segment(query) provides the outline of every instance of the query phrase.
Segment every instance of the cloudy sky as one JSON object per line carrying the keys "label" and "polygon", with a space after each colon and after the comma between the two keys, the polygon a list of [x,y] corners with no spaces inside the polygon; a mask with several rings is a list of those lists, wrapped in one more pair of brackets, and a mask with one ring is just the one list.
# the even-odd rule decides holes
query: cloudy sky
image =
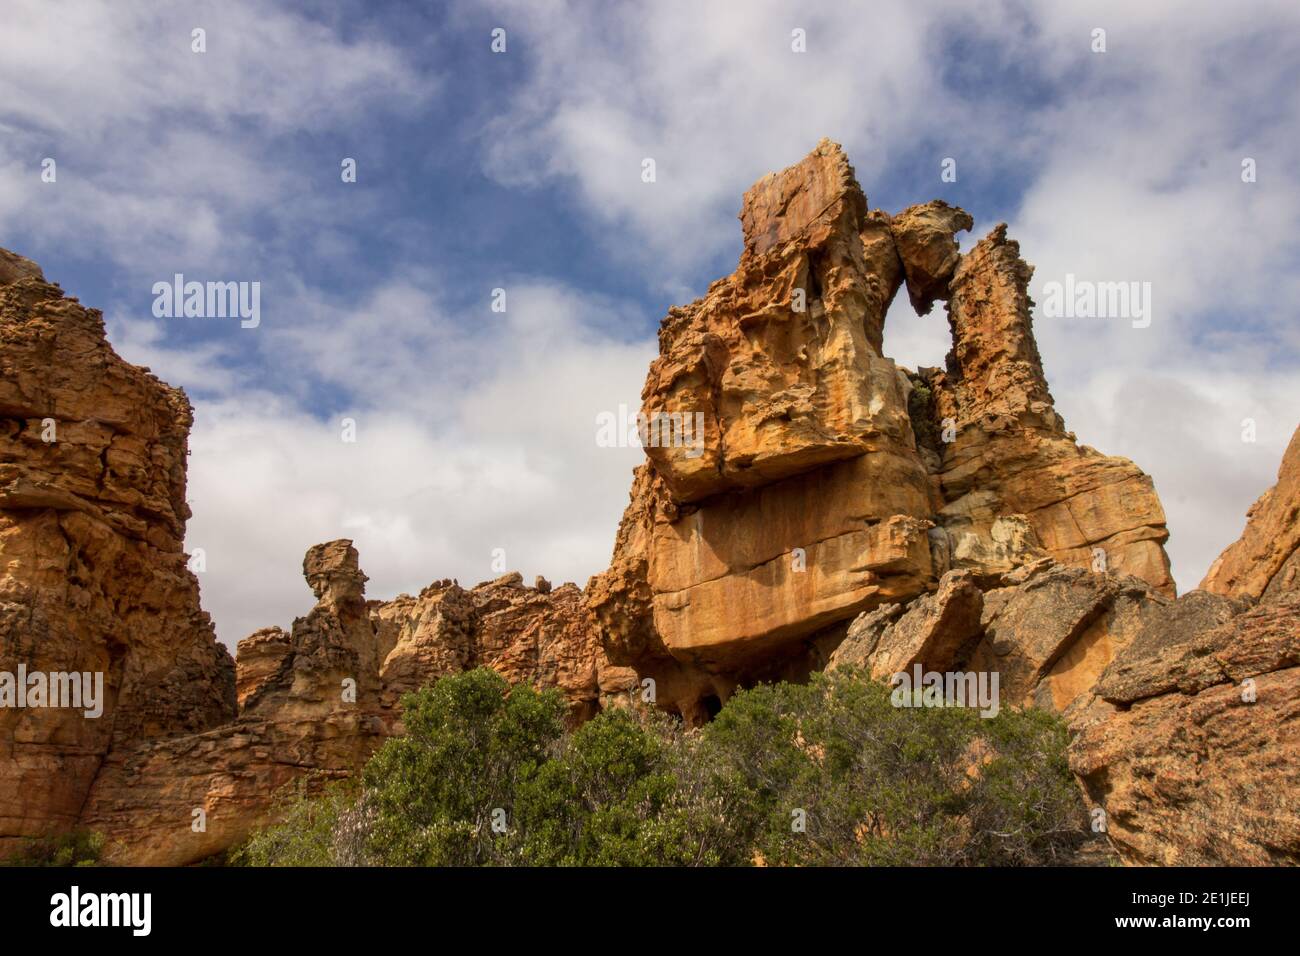
{"label": "cloudy sky", "polygon": [[[116,350],[186,390],[194,404],[188,548],[204,548],[203,599],[226,643],[306,611],[313,601],[299,570],[307,546],[343,535],[357,541],[372,597],[388,597],[452,575],[466,584],[493,577],[493,549],[504,549],[509,568],[581,583],[606,564],[639,450],[595,447],[595,414],[636,404],[660,316],[733,269],[740,250],[739,197],[756,178],[799,160],[825,135],[844,144],[872,205],[893,211],[936,197],[964,206],[977,220],[972,242],[1003,220],[1036,270],[1033,293],[1071,273],[1085,280],[1151,282],[1152,324],[1039,316],[1036,330],[1058,408],[1083,443],[1131,458],[1153,475],[1170,520],[1170,554],[1180,590],[1193,588],[1220,549],[1239,534],[1247,506],[1273,481],[1282,450],[1300,418],[1300,246],[1296,148],[1300,130],[1300,8],[1293,2],[761,2],[753,0],[603,2],[156,2],[0,0],[0,245],[38,260],[49,278],[105,313]],[[261,282],[261,322],[154,318],[152,285],[178,273],[192,279]],[[900,295],[885,327],[886,353],[907,365],[941,365],[948,336],[942,311],[918,318]],[[643,158],[656,159],[657,182],[641,182]],[[356,160],[357,182],[343,183],[343,159]],[[42,182],[43,159],[56,160],[57,181]],[[506,289],[506,312],[491,310],[494,288]],[[356,442],[342,441],[342,419],[356,421]],[[806,31],[806,53],[791,50],[794,29]],[[947,159],[956,160],[956,182],[940,180]],[[1256,442],[1242,441],[1243,420],[1255,421]],[[195,28],[205,30],[206,53],[193,52]],[[1253,159],[1256,182],[1242,182],[1243,160]],[[505,52],[491,50],[496,28],[505,30]]]}

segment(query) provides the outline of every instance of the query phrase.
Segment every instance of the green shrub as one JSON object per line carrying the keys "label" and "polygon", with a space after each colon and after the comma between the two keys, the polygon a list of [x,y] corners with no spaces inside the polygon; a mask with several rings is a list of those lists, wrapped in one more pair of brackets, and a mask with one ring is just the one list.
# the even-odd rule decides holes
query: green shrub
{"label": "green shrub", "polygon": [[909,378],[913,386],[908,397],[908,413],[914,435],[919,446],[938,451],[940,447],[939,434],[936,423],[933,395],[932,391],[925,381],[918,376]]}
{"label": "green shrub", "polygon": [[246,843],[230,854],[230,862],[236,865],[255,866],[334,866],[365,862],[354,841],[347,839],[349,825],[354,823],[358,814],[359,788],[351,781],[337,782],[321,788],[313,787],[311,778],[303,778],[281,791],[277,796],[274,813],[277,822],[257,830]]}
{"label": "green shrub", "polygon": [[666,717],[615,709],[598,715],[573,733],[559,754],[520,788],[518,823],[522,838],[523,861],[532,865],[706,865],[720,862],[716,833],[711,840],[706,821],[698,819],[679,782],[673,762],[673,747],[681,743]]}
{"label": "green shrub", "polygon": [[888,687],[843,670],[831,676],[816,673],[805,687],[785,684],[738,692],[704,731],[708,754],[703,766],[732,804],[732,832],[745,836],[764,861],[774,864],[821,865],[984,865],[1049,863],[1067,856],[1082,839],[1085,813],[1064,759],[1066,736],[1061,719],[1049,713],[1004,708],[991,719],[963,707],[894,707]]}
{"label": "green shrub", "polygon": [[404,699],[405,737],[389,739],[368,764],[357,787],[337,787],[288,803],[280,822],[257,833],[235,858],[248,865],[619,865],[1026,865],[1064,861],[1085,837],[1086,814],[1066,766],[1064,723],[1054,714],[1003,707],[993,719],[959,707],[894,707],[888,687],[855,673],[815,674],[807,684],[762,685],[736,693],[707,727],[691,732],[661,713],[617,709],[601,713],[571,733],[564,730],[565,702],[558,692],[510,686],[490,669],[450,676]]}
{"label": "green shrub", "polygon": [[564,735],[565,700],[556,689],[539,693],[526,686],[512,687],[491,669],[481,668],[445,678],[402,699],[406,735],[388,740],[367,765],[363,776],[366,806],[372,817],[368,851],[376,861],[394,865],[480,865],[519,862],[518,829],[514,827],[516,791],[529,783],[556,750]]}
{"label": "green shrub", "polygon": [[99,865],[105,842],[103,835],[96,832],[77,830],[68,833],[46,837],[28,839],[18,851],[0,861],[0,865],[11,866],[63,867],[83,867]]}

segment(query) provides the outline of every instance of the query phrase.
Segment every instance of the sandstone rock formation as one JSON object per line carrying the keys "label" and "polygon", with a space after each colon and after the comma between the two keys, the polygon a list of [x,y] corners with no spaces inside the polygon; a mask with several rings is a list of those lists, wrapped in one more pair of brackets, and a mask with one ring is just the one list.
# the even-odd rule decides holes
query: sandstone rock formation
{"label": "sandstone rock formation", "polygon": [[945,503],[939,521],[947,527],[986,537],[998,515],[1025,514],[1042,548],[1065,564],[1115,569],[1143,579],[1164,593],[1174,594],[1163,544],[1168,537],[1164,514],[1149,477],[1126,459],[1108,457],[1077,444],[1055,411],[1033,335],[1027,286],[1033,269],[1020,258],[1018,244],[1008,239],[1002,224],[963,257],[950,282],[949,320],[954,342],[945,371],[923,370],[922,376],[932,392],[935,414],[952,437],[935,448],[942,456],[939,478]]}
{"label": "sandstone rock formation", "polygon": [[[1258,604],[1249,589],[1269,580],[1267,574],[1245,573],[1242,593],[1233,597],[1197,589],[1174,601],[1142,580],[1113,572],[1093,573],[1044,558],[1004,574],[978,575],[966,570],[948,572],[937,591],[905,605],[887,604],[859,616],[830,657],[827,667],[852,666],[884,681],[919,666],[925,672],[999,675],[1001,706],[1036,706],[1065,712],[1071,728],[1070,764],[1092,809],[1104,811],[1105,834],[1123,862],[1144,865],[1255,865],[1300,863],[1300,607],[1300,590],[1293,582],[1265,592]],[[1258,541],[1258,530],[1248,526],[1243,542]],[[1271,512],[1257,511],[1251,523],[1271,518]]]}
{"label": "sandstone rock formation", "polygon": [[234,664],[215,636],[181,546],[186,518],[185,469],[191,409],[183,393],[120,359],[107,344],[101,314],[63,295],[31,261],[0,249],[0,674],[83,672],[103,675],[103,712],[87,718],[83,708],[0,707],[0,854],[19,839],[74,825],[109,748],[203,730],[231,719],[235,711]]}
{"label": "sandstone rock formation", "polygon": [[1040,558],[1009,571],[951,570],[935,592],[904,605],[888,603],[855,619],[827,666],[856,666],[879,680],[919,666],[925,671],[999,674],[1001,703],[1063,710],[1073,733],[1069,760],[1091,808],[1100,809],[1110,843],[1125,863],[1152,865],[1300,864],[1300,607],[1300,584],[1293,570],[1295,517],[1300,507],[1300,464],[1293,439],[1274,487],[1252,510],[1243,537],[1225,551],[1207,577],[1207,587],[1172,600],[1148,582],[1112,571],[1099,573]]}
{"label": "sandstone rock formation", "polygon": [[359,569],[357,551],[345,540],[311,547],[304,560],[304,576],[318,598],[314,609],[295,621],[289,636],[276,627],[260,630],[239,644],[237,683],[241,697],[238,719],[203,733],[113,749],[97,777],[81,817],[82,826],[106,835],[108,861],[127,864],[184,865],[233,847],[268,816],[274,797],[287,784],[310,773],[312,785],[353,773],[391,732],[394,715],[380,702],[378,644],[364,596],[365,575]]}
{"label": "sandstone rock formation", "polygon": [[604,652],[598,627],[581,602],[581,591],[571,582],[554,589],[543,579],[530,589],[516,572],[466,590],[451,581],[435,582],[414,599],[406,594],[388,602],[373,603],[370,614],[384,652],[379,673],[385,706],[395,705],[400,694],[432,682],[436,677],[479,666],[490,666],[511,682],[559,688],[568,697],[572,720],[581,721],[610,706],[618,705],[638,681],[632,668],[610,666]]}
{"label": "sandstone rock formation", "polygon": [[269,818],[275,797],[285,785],[301,778],[310,787],[354,773],[387,736],[401,732],[400,695],[434,682],[438,677],[481,665],[493,666],[512,682],[559,688],[569,698],[574,721],[586,719],[603,707],[621,705],[637,680],[634,672],[606,664],[597,631],[573,584],[527,588],[515,573],[467,590],[450,581],[435,582],[417,597],[403,595],[390,601],[366,601],[358,553],[349,540],[314,545],[304,558],[304,574],[318,602],[287,634],[276,627],[259,630],[240,643],[238,658],[239,719],[205,733],[113,751],[96,779],[80,823],[108,837],[108,859],[117,863],[186,864],[228,849]]}
{"label": "sandstone rock formation", "polygon": [[[803,674],[822,663],[855,616],[887,603],[904,603],[934,588],[949,568],[999,574],[1045,556],[1069,565],[1126,572],[1170,594],[1164,514],[1149,479],[1130,462],[1078,446],[1055,412],[1033,338],[1027,283],[1031,270],[1000,226],[962,257],[954,234],[973,226],[966,212],[937,201],[891,215],[871,210],[840,147],[824,140],[805,160],[749,189],[740,215],[745,241],[738,269],[689,306],[671,309],[659,328],[659,350],[641,394],[647,462],[637,473],[609,570],[591,580],[585,600],[602,625],[611,659],[655,680],[659,704],[699,723],[743,682]],[[903,283],[919,313],[947,301],[954,346],[946,368],[909,372],[882,355],[883,323],[890,304]]]}
{"label": "sandstone rock formation", "polygon": [[184,552],[186,443],[192,413],[184,394],[120,359],[106,343],[101,315],[62,295],[31,261],[0,249],[0,674],[78,672],[103,675],[102,715],[88,718],[82,708],[0,706],[0,856],[20,847],[23,839],[81,827],[104,833],[113,863],[186,864],[227,849],[266,819],[277,790],[307,774],[314,783],[352,773],[387,736],[401,730],[399,697],[448,673],[486,663],[510,679],[563,690],[575,721],[625,701],[636,672],[607,663],[597,626],[575,585],[525,587],[517,573],[465,591],[449,580],[387,602],[366,601],[357,552],[347,540],[311,547],[302,568],[318,602],[288,633],[276,627],[260,629],[240,644],[238,665],[216,640]]}
{"label": "sandstone rock formation", "polygon": [[1186,596],[1177,605],[1195,601],[1214,612],[1165,618],[1147,627],[1109,666],[1096,686],[1094,697],[1074,713],[1070,763],[1091,802],[1105,811],[1110,840],[1128,863],[1173,865],[1300,863],[1300,605],[1300,575],[1296,575],[1296,517],[1300,509],[1300,429],[1282,462],[1277,485],[1255,504],[1242,537],[1217,559],[1200,590]]}
{"label": "sandstone rock formation", "polygon": [[[96,721],[69,709],[0,710],[0,855],[19,838],[80,826],[105,833],[112,863],[187,864],[231,848],[270,815],[275,794],[293,780],[314,785],[352,773],[401,725],[401,696],[448,674],[486,664],[515,682],[560,689],[575,723],[626,701],[649,680],[658,706],[701,724],[740,686],[850,664],[881,680],[910,669],[998,673],[1001,704],[1063,711],[1074,733],[1069,760],[1091,805],[1105,809],[1110,841],[1127,863],[1292,862],[1300,861],[1300,745],[1300,521],[1300,431],[1288,450],[1276,486],[1252,508],[1244,536],[1215,563],[1201,589],[1175,600],[1165,552],[1165,518],[1150,479],[1131,463],[1079,445],[1056,413],[1033,335],[1028,266],[1001,225],[962,255],[956,236],[974,226],[966,212],[936,200],[892,215],[869,207],[839,146],[824,140],[805,160],[749,189],[740,215],[745,244],[737,270],[689,306],[669,310],[641,398],[647,460],[637,469],[609,568],[581,589],[511,574],[467,589],[448,579],[391,600],[367,599],[357,550],[345,539],[311,547],[302,568],[317,604],[289,629],[265,627],[241,641],[235,663],[216,642],[183,551],[188,403],[183,394],[115,356],[97,314],[62,296],[30,261],[0,249],[0,669],[100,671],[106,675],[105,714]],[[884,315],[902,287],[920,315],[944,301],[953,344],[944,369],[904,370],[882,354]]]}
{"label": "sandstone rock formation", "polygon": [[885,605],[855,619],[826,666],[857,666],[876,679],[886,679],[920,665],[923,671],[998,673],[1001,704],[1066,711],[1088,695],[1110,662],[1146,630],[1167,617],[1185,623],[1195,608],[1218,624],[1241,608],[1233,602],[1216,597],[1213,609],[1192,595],[1176,603],[1138,578],[1113,572],[1100,573],[1064,565],[1046,556],[1008,572],[977,574],[969,570],[953,570],[944,576],[937,591],[904,605]]}
{"label": "sandstone rock formation", "polygon": [[979,635],[984,597],[969,571],[953,571],[945,575],[935,593],[915,599],[906,609],[899,605],[885,605],[854,620],[844,640],[831,655],[828,667],[832,668],[847,664],[860,667],[875,679],[886,679],[919,665],[924,670],[947,671],[963,654],[970,642]]}

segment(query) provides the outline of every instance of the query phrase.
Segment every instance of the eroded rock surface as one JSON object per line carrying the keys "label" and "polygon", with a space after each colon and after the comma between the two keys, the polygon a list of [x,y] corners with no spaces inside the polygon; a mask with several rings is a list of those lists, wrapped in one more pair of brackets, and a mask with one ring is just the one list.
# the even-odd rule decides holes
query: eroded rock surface
{"label": "eroded rock surface", "polygon": [[[827,666],[854,665],[878,680],[921,666],[923,672],[997,673],[1002,705],[1039,706],[1061,712],[1087,696],[1115,657],[1157,620],[1188,624],[1194,616],[1138,578],[1113,572],[1098,573],[1042,558],[1008,572],[976,573],[969,570],[952,570],[944,576],[937,591],[904,605],[886,605],[855,619]],[[1228,609],[1212,620],[1217,623],[1240,609],[1233,601],[1207,596]],[[1204,603],[1193,598],[1187,611]]]}
{"label": "eroded rock surface", "polygon": [[0,854],[23,838],[73,826],[109,748],[205,730],[231,719],[236,711],[234,662],[216,639],[183,550],[187,440],[192,414],[184,394],[116,356],[106,341],[101,314],[62,294],[31,261],[0,249],[0,672],[102,674],[102,713],[90,718],[78,707],[0,707]]}
{"label": "eroded rock surface", "polygon": [[634,670],[610,665],[602,646],[600,629],[581,601],[581,592],[572,582],[554,588],[543,579],[533,587],[526,586],[517,572],[467,590],[450,581],[436,582],[415,598],[406,595],[371,607],[371,620],[383,640],[384,655],[379,673],[385,706],[395,705],[400,694],[432,682],[437,677],[478,666],[490,666],[512,682],[559,688],[568,698],[574,720],[581,720],[617,702],[618,698],[637,684]]}
{"label": "eroded rock surface", "polygon": [[[233,846],[269,818],[277,792],[296,779],[311,787],[352,774],[389,735],[401,732],[400,697],[449,674],[482,665],[491,666],[512,682],[559,688],[570,701],[572,720],[584,720],[604,707],[622,705],[636,682],[635,672],[607,665],[597,630],[574,585],[526,587],[517,572],[467,590],[452,581],[435,582],[417,597],[403,595],[390,601],[366,601],[359,556],[351,541],[340,540],[313,546],[304,557],[303,574],[318,599],[314,609],[294,623],[289,635],[277,628],[261,629],[240,643],[237,662],[241,704],[238,720],[205,733],[114,750],[99,774],[81,819],[83,825],[106,834],[110,861],[175,865],[196,861]],[[192,826],[201,812],[203,828]]]}
{"label": "eroded rock surface", "polygon": [[1300,507],[1300,435],[1298,431],[1284,457],[1277,484],[1252,507],[1244,535],[1218,558],[1200,590],[1187,595],[1174,606],[1192,605],[1190,613],[1165,615],[1148,627],[1108,666],[1089,701],[1074,712],[1070,763],[1091,802],[1105,811],[1110,840],[1126,862],[1151,865],[1255,865],[1300,863],[1300,606],[1300,576],[1295,575],[1295,519]]}
{"label": "eroded rock surface", "polygon": [[1026,290],[1033,269],[1019,256],[1019,245],[1006,237],[1005,226],[999,226],[960,260],[950,284],[949,320],[954,342],[945,370],[922,372],[933,394],[934,418],[951,439],[934,446],[942,459],[938,472],[944,501],[940,523],[957,523],[986,536],[999,515],[1024,514],[1045,552],[1066,564],[1115,570],[1141,578],[1165,594],[1175,593],[1163,544],[1168,536],[1165,516],[1150,478],[1127,459],[1108,457],[1077,442],[1055,410],[1032,331],[1031,301]]}
{"label": "eroded rock surface", "polygon": [[[956,236],[974,225],[968,213],[937,200],[892,215],[870,208],[840,147],[824,140],[805,160],[765,177],[746,193],[741,214],[745,244],[737,270],[689,306],[669,310],[642,394],[643,420],[660,425],[646,432],[648,462],[638,471],[608,571],[591,579],[585,599],[602,626],[610,658],[656,680],[660,705],[699,722],[738,686],[762,678],[797,676],[822,663],[857,615],[933,592],[950,569],[988,577],[1049,557],[1074,567],[1125,572],[1171,595],[1163,514],[1149,478],[1130,462],[1078,446],[1055,411],[1033,337],[1027,282],[1032,271],[1001,225],[963,257]],[[904,284],[919,313],[946,301],[954,345],[946,369],[904,370],[882,354],[883,322],[893,298]]]}

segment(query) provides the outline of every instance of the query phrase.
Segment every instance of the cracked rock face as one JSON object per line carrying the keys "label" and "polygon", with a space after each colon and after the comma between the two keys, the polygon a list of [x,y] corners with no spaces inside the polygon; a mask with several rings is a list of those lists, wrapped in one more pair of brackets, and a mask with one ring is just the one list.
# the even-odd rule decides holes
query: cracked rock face
{"label": "cracked rock face", "polygon": [[[997,575],[1042,558],[1132,575],[1171,595],[1164,515],[1149,478],[1130,462],[1078,446],[1055,411],[1033,335],[1027,284],[1032,271],[1001,225],[962,256],[956,236],[974,225],[968,213],[937,200],[892,215],[870,208],[839,146],[824,140],[808,157],[783,172],[766,176],[746,192],[740,216],[745,242],[738,268],[691,305],[669,310],[641,397],[644,419],[672,427],[648,432],[647,462],[637,473],[609,570],[591,580],[585,600],[603,627],[610,658],[656,680],[660,704],[697,722],[708,717],[704,702],[760,678],[796,676],[822,663],[854,617],[886,604],[904,604],[936,587],[950,568]],[[884,317],[902,285],[919,313],[945,301],[954,345],[946,369],[904,370],[881,353]],[[1098,651],[1093,678],[1110,658]]]}
{"label": "cracked rock face", "polygon": [[235,710],[234,666],[199,604],[199,588],[181,547],[186,519],[185,468],[191,409],[183,393],[119,358],[106,342],[101,315],[64,296],[31,261],[0,249],[0,672],[85,672],[103,675],[103,715],[88,719],[81,708],[0,708],[0,853],[20,838],[72,827],[109,748],[201,731],[233,718]]}
{"label": "cracked rock face", "polygon": [[[854,665],[875,679],[886,679],[920,665],[923,671],[998,673],[1001,704],[1067,711],[1087,697],[1110,662],[1157,621],[1189,625],[1194,618],[1190,613],[1169,613],[1174,603],[1140,579],[1112,572],[1100,573],[1064,565],[1045,557],[1004,573],[977,573],[970,570],[952,570],[942,577],[937,591],[904,605],[886,605],[855,619],[827,666]],[[1198,606],[1216,623],[1240,609],[1233,602],[1212,596],[1216,607],[1208,610],[1193,600],[1183,611]],[[1219,603],[1227,610],[1213,617]]]}
{"label": "cracked rock face", "polygon": [[[290,633],[274,627],[261,629],[239,643],[238,663],[239,718],[203,733],[164,741],[147,741],[112,751],[96,779],[80,823],[107,836],[106,857],[113,863],[183,865],[229,849],[270,818],[277,791],[298,780],[312,787],[353,774],[388,736],[402,732],[400,697],[444,676],[482,665],[494,668],[511,682],[558,688],[569,700],[572,721],[583,721],[605,707],[624,705],[637,680],[634,671],[607,664],[598,631],[575,585],[526,587],[517,572],[467,590],[452,581],[434,582],[417,597],[402,595],[390,601],[366,601],[364,576],[352,541],[338,540],[311,547],[303,562],[304,577],[317,597],[316,607],[295,622]],[[197,831],[191,826],[194,810],[202,810],[206,828]]]}
{"label": "cracked rock face", "polygon": [[64,296],[30,260],[0,249],[0,672],[86,672],[103,675],[102,716],[87,719],[83,709],[0,707],[0,855],[20,847],[22,839],[84,827],[107,836],[107,860],[135,864],[185,864],[229,848],[266,820],[278,788],[308,775],[314,783],[352,773],[387,736],[401,730],[399,697],[446,674],[485,663],[512,680],[562,689],[575,721],[626,701],[636,672],[608,664],[595,621],[574,585],[524,587],[517,574],[467,590],[449,581],[389,602],[367,601],[357,550],[345,539],[316,545],[304,557],[303,573],[318,602],[290,631],[265,627],[240,643],[238,665],[217,641],[183,550],[187,438],[193,415],[184,394],[120,359],[106,342],[101,315]]}
{"label": "cracked rock face", "polygon": [[1296,574],[1296,517],[1300,510],[1300,430],[1285,453],[1277,484],[1252,507],[1244,533],[1216,560],[1200,590],[1187,595],[1139,636],[1104,672],[1089,703],[1073,713],[1070,763],[1092,805],[1105,809],[1109,838],[1126,862],[1148,865],[1259,865],[1300,863],[1300,646],[1300,575]]}

